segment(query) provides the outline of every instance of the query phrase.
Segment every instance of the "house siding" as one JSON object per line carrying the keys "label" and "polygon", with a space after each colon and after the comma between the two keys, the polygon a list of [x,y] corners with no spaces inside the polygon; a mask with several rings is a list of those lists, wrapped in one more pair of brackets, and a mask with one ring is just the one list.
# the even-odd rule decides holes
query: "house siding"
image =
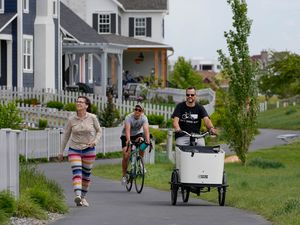
{"label": "house siding", "polygon": [[12,34],[12,28],[11,23],[1,32],[0,33],[1,34]]}
{"label": "house siding", "polygon": [[5,12],[17,12],[17,0],[6,0],[4,1],[5,3],[4,2],[5,7]]}

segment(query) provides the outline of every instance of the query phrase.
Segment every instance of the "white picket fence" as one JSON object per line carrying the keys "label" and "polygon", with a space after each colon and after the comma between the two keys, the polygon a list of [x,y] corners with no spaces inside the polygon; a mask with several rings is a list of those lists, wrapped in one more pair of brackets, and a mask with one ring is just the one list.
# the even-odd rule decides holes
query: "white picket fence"
{"label": "white picket fence", "polygon": [[13,131],[9,129],[2,129],[0,132],[0,141],[1,145],[0,152],[0,191],[4,190],[8,190],[17,197],[19,196],[19,145],[20,131]]}
{"label": "white picket fence", "polygon": [[[91,102],[96,105],[99,111],[101,111],[106,107],[107,101],[107,97],[93,94],[85,94],[73,92],[69,92],[61,90],[24,88],[9,88],[5,86],[0,86],[0,102],[16,101],[22,99],[37,99],[42,106],[37,106],[30,109],[26,105],[21,105],[24,112],[28,111],[32,114],[45,116],[48,120],[51,117],[55,117],[54,114],[63,114],[61,117],[63,118],[69,114],[60,112],[62,111],[58,111],[42,108],[46,103],[50,101],[58,101],[64,104],[75,102],[79,94],[80,95],[84,95],[90,98]],[[145,110],[145,115],[153,114],[160,115],[164,116],[165,121],[166,120],[170,119],[172,114],[174,110],[174,106],[169,106],[147,103],[143,103]],[[215,98],[215,93],[210,89],[207,89],[198,91],[199,97],[205,98],[209,100],[209,104],[205,105],[204,106],[210,116],[214,112]],[[137,101],[122,101],[117,99],[113,99],[113,102],[117,110],[119,111],[121,116],[125,115],[132,111]],[[162,90],[158,88],[155,92],[159,95],[163,91],[169,94],[179,95],[177,92],[181,91],[180,95],[184,97],[184,90],[172,89],[173,92],[169,92],[172,90],[166,89]],[[60,115],[57,116],[57,118],[53,119],[55,121],[48,122],[48,124],[55,124],[50,127],[59,127],[60,121]]]}

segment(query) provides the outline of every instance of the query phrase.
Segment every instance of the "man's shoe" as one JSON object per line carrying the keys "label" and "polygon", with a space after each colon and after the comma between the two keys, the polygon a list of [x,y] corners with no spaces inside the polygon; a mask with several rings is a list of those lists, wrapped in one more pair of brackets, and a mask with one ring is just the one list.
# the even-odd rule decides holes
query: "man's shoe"
{"label": "man's shoe", "polygon": [[82,205],[82,200],[80,196],[76,196],[74,200],[74,201],[76,204],[76,206],[82,206],[83,204]]}
{"label": "man's shoe", "polygon": [[81,198],[81,200],[82,206],[87,207],[89,207],[89,204],[85,198]]}
{"label": "man's shoe", "polygon": [[128,182],[128,181],[126,176],[124,176],[123,178],[122,176],[121,183],[124,187]]}

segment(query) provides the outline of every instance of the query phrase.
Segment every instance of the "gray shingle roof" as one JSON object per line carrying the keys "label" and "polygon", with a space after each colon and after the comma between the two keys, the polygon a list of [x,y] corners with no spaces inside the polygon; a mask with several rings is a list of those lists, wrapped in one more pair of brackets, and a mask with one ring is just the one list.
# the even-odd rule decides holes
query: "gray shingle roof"
{"label": "gray shingle roof", "polygon": [[60,9],[60,18],[61,26],[68,32],[81,42],[88,43],[106,43],[104,39],[92,28],[84,21],[65,5],[61,2]]}
{"label": "gray shingle roof", "polygon": [[4,26],[17,14],[15,13],[6,13],[4,14],[0,14],[0,31],[4,29],[3,25]]}
{"label": "gray shingle roof", "polygon": [[118,0],[119,4],[120,2],[126,10],[166,10],[168,9],[167,5],[167,1],[169,0]]}
{"label": "gray shingle roof", "polygon": [[128,47],[141,46],[146,48],[151,46],[152,47],[171,48],[161,43],[152,42],[138,39],[134,38],[128,37],[112,34],[99,34],[83,20],[78,16],[70,9],[65,5],[61,3],[60,11],[61,15],[61,25],[66,31],[72,35],[79,41],[85,43],[100,43],[115,44],[124,45]]}

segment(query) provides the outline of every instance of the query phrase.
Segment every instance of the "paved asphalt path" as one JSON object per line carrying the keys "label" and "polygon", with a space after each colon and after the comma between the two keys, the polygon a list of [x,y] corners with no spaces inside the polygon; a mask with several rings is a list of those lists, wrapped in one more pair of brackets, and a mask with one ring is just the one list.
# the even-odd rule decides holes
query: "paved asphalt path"
{"label": "paved asphalt path", "polygon": [[[145,187],[141,194],[136,194],[134,186],[132,192],[127,192],[120,182],[108,180],[92,176],[93,182],[87,198],[91,206],[87,208],[85,207],[75,207],[73,200],[74,196],[71,184],[71,173],[70,164],[66,162],[64,163],[49,163],[40,165],[40,169],[44,171],[47,177],[56,181],[62,186],[66,194],[66,201],[70,208],[70,212],[63,218],[58,220],[50,224],[57,225],[272,225],[262,217],[249,212],[227,206],[223,207],[217,205],[203,200],[190,198],[187,204],[182,202],[180,194],[178,196],[178,202],[176,206],[172,206],[170,202],[170,192],[161,191]],[[269,147],[273,145],[284,144],[284,142],[276,139],[276,135],[287,133],[296,133],[293,131],[261,130],[261,134],[256,139],[251,147],[252,151],[259,147]],[[120,163],[119,159],[115,160],[99,160],[95,163]],[[229,188],[227,195],[233,195]]]}

